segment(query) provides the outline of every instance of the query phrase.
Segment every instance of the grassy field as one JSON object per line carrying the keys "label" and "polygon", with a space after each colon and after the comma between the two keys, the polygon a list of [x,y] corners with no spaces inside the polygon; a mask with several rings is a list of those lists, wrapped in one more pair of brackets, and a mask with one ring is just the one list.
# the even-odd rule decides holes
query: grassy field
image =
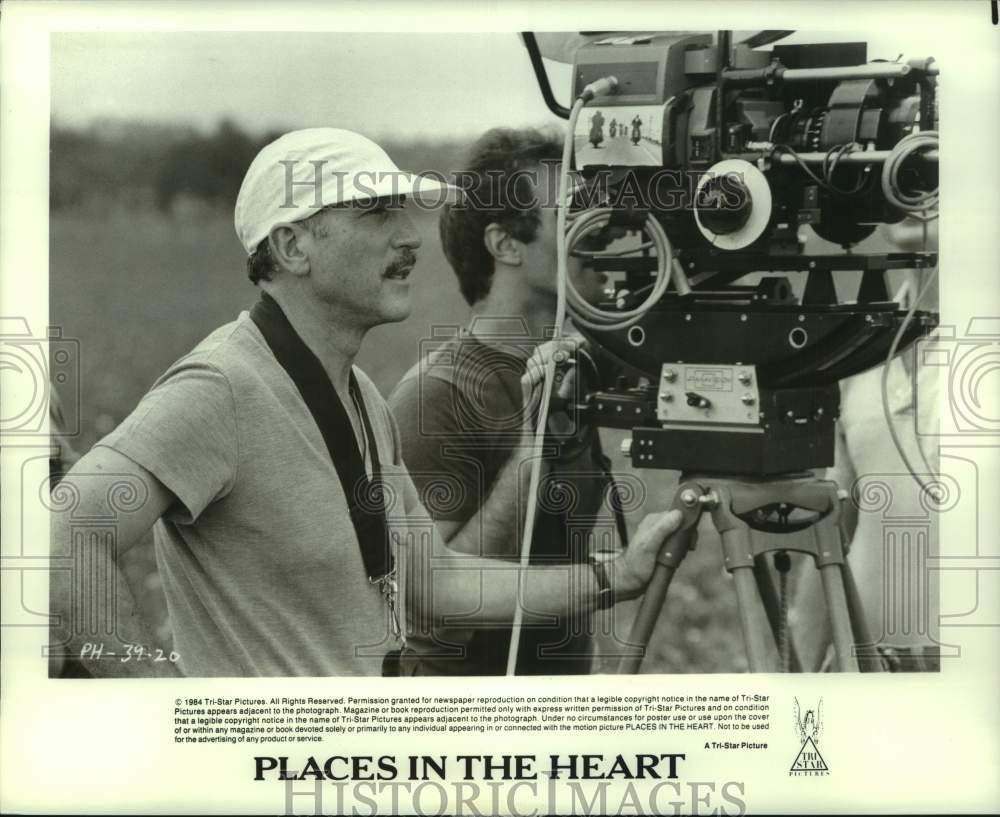
{"label": "grassy field", "polygon": [[[50,323],[80,342],[81,435],[72,442],[82,454],[126,416],[160,373],[217,326],[231,320],[256,300],[256,291],[244,275],[242,250],[234,234],[230,213],[199,209],[169,217],[152,212],[62,210],[52,214],[50,234]],[[722,568],[717,535],[703,528],[697,549],[684,563],[673,585],[643,671],[672,672],[742,671],[745,667],[732,587]],[[435,214],[417,213],[415,218],[424,240],[412,285],[413,313],[406,323],[375,329],[366,340],[358,362],[385,394],[417,359],[421,339],[429,337],[432,326],[465,324],[468,312],[438,244]],[[170,638],[149,541],[128,555],[124,565],[142,606],[160,623],[160,638]],[[646,506],[629,515],[632,528],[646,511],[664,508],[678,477],[674,472],[642,472],[648,496]],[[622,434],[605,432],[606,448],[618,471],[629,467],[617,452]],[[632,614],[629,604],[615,610],[614,630],[626,635]],[[612,659],[598,659],[596,670],[611,671]]]}

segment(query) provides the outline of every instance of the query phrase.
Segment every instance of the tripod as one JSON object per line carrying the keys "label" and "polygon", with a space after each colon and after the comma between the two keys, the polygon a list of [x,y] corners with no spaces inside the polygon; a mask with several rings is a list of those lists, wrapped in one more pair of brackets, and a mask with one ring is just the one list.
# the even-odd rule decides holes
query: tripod
{"label": "tripod", "polygon": [[[788,550],[811,555],[820,573],[839,671],[882,671],[878,658],[854,656],[854,644],[873,644],[864,618],[860,596],[845,557],[846,536],[841,526],[841,496],[834,482],[820,480],[807,473],[771,478],[759,478],[737,475],[683,475],[670,506],[683,512],[682,526],[665,543],[632,627],[627,652],[619,664],[620,674],[634,674],[639,670],[654,627],[662,609],[673,575],[695,542],[697,523],[703,511],[709,511],[721,538],[725,569],[733,576],[742,631],[751,672],[778,672],[785,668],[802,671],[793,643],[787,638],[781,603],[765,558],[773,553],[777,570],[788,572]],[[791,519],[795,510],[806,513],[806,518]],[[768,518],[777,513],[777,522]]]}

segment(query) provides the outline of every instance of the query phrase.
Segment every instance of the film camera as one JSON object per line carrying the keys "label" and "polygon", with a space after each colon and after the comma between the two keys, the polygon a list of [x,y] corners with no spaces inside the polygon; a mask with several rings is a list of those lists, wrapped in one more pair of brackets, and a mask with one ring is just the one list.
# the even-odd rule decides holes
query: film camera
{"label": "film camera", "polygon": [[[583,300],[561,268],[570,313],[595,352],[595,370],[578,410],[599,425],[631,430],[626,448],[634,467],[678,469],[683,472],[671,506],[682,513],[681,527],[663,545],[618,667],[622,673],[638,672],[674,573],[694,544],[700,514],[710,512],[733,584],[751,672],[803,669],[787,630],[785,590],[791,550],[811,557],[821,578],[839,670],[877,671],[886,668],[867,624],[848,561],[838,485],[814,477],[810,470],[833,463],[840,379],[871,368],[936,324],[936,315],[918,310],[919,296],[907,310],[890,298],[885,275],[892,269],[936,268],[937,256],[928,248],[926,224],[937,216],[936,70],[932,59],[869,63],[864,43],[773,45],[792,31],[762,31],[736,42],[731,31],[715,35],[698,33],[580,35],[574,57],[572,110],[555,102],[535,35],[522,35],[548,107],[570,120],[562,169],[566,179],[572,154],[583,183],[574,187],[575,213],[561,198],[560,225],[568,224],[561,259],[601,234],[638,237],[641,243],[585,253],[593,266],[616,277],[606,302],[595,305]],[[882,225],[908,218],[924,223],[923,252],[863,252],[854,247]],[[810,230],[831,252],[806,252]],[[855,291],[844,293],[844,273],[850,273]]]}
{"label": "film camera", "polygon": [[[890,348],[903,348],[936,324],[936,315],[921,311],[910,315],[888,296],[887,271],[935,267],[936,251],[866,253],[852,249],[882,224],[932,217],[937,204],[936,68],[932,59],[869,63],[865,43],[774,45],[792,31],[763,31],[736,43],[731,31],[717,33],[581,34],[573,65],[573,112],[555,101],[542,58],[546,35],[523,34],[544,98],[554,112],[570,119],[576,170],[582,179],[567,238],[572,252],[583,238],[614,228],[649,239],[632,249],[590,254],[590,263],[615,278],[607,302],[591,306],[570,289],[568,303],[575,323],[596,349],[600,381],[587,387],[586,411],[599,425],[632,429],[630,453],[633,466],[768,475],[832,465],[839,400],[838,381],[884,361]],[[806,252],[814,242],[835,252]]]}

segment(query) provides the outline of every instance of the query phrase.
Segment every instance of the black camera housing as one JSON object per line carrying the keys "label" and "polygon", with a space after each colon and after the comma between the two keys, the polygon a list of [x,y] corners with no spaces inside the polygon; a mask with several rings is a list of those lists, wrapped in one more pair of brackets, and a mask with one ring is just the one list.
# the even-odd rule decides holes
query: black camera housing
{"label": "black camera housing", "polygon": [[[893,341],[901,350],[937,324],[937,314],[920,310],[911,316],[889,296],[886,275],[891,270],[928,269],[938,264],[936,251],[861,253],[852,248],[882,225],[900,222],[907,214],[892,201],[937,188],[937,146],[916,148],[898,162],[890,197],[882,171],[910,135],[936,131],[936,67],[932,58],[900,62],[869,62],[865,43],[773,44],[791,31],[765,31],[734,45],[731,31],[593,34],[574,54],[573,98],[599,79],[615,77],[615,93],[590,97],[579,113],[573,135],[576,172],[588,183],[578,195],[583,207],[610,207],[612,223],[634,230],[650,216],[664,229],[685,284],[676,281],[640,319],[623,328],[579,327],[592,345],[602,384],[589,397],[590,419],[602,425],[633,429],[631,456],[633,466],[768,475],[832,465],[834,424],[839,412],[838,381],[884,362]],[[630,256],[594,255],[589,264],[617,278],[617,289],[601,307],[611,314],[638,308],[658,271],[658,259],[647,252]],[[688,377],[713,371],[713,396],[699,394],[679,413],[664,401],[663,377],[677,363]],[[523,35],[545,99],[554,113],[570,115],[554,101],[533,35]],[[840,248],[837,252],[806,253],[807,231]],[[839,297],[835,278],[847,272],[860,282],[855,292]],[[751,378],[753,392],[740,391],[739,377]]]}

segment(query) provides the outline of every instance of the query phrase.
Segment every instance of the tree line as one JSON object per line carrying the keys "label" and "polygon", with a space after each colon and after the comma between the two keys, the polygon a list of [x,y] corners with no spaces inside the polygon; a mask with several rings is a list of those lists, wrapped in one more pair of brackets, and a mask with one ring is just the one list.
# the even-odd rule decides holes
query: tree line
{"label": "tree line", "polygon": [[[163,124],[109,120],[95,122],[85,128],[66,127],[54,122],[50,130],[50,204],[52,211],[71,208],[120,206],[170,212],[180,199],[196,200],[208,206],[232,207],[248,165],[261,147],[281,135],[282,129],[260,134],[249,133],[231,120],[223,119],[208,133],[183,124]],[[399,166],[409,169],[448,172],[461,145],[449,140],[425,140],[417,139],[377,139]]]}

